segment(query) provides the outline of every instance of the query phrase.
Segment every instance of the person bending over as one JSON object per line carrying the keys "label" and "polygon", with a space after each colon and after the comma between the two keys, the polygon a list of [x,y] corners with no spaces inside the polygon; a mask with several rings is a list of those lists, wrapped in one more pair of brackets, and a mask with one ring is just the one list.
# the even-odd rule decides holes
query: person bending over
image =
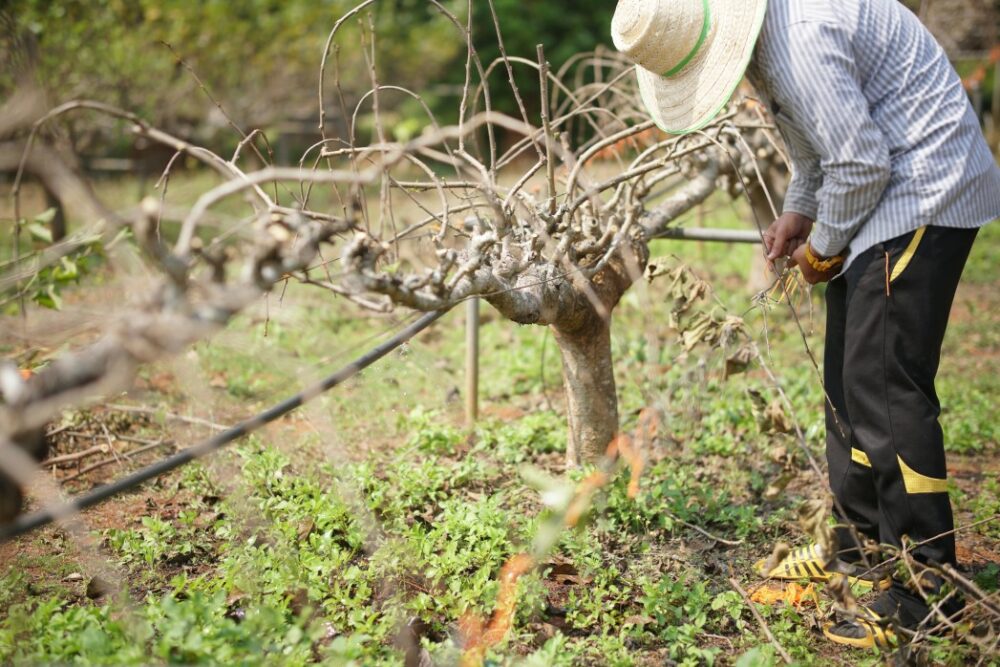
{"label": "person bending over", "polygon": [[[1000,216],[1000,174],[957,75],[943,51],[919,20],[897,0],[619,0],[612,26],[614,45],[636,63],[639,89],[650,116],[666,133],[693,133],[715,119],[745,74],[771,112],[789,153],[792,174],[781,215],[763,234],[770,261],[789,256],[810,284],[826,283],[827,319],[824,364],[829,482],[837,501],[839,553],[831,559],[816,545],[799,548],[763,576],[826,579],[836,570],[882,592],[861,614],[827,625],[825,635],[834,642],[862,647],[891,643],[886,618],[913,629],[931,613],[925,600],[899,581],[881,580],[862,566],[861,540],[900,547],[905,536],[915,546],[912,556],[930,567],[956,563],[952,512],[947,491],[945,455],[935,377],[953,297],[978,229]],[[923,579],[932,591],[942,582],[930,573]],[[944,606],[945,614],[960,611],[959,603]]]}

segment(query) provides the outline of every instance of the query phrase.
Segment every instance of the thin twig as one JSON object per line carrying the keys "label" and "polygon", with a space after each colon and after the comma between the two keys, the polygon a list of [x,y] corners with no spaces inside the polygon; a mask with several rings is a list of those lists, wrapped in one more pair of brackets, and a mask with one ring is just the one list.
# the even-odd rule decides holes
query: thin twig
{"label": "thin twig", "polygon": [[744,540],[728,540],[717,536],[696,525],[682,519],[670,512],[666,512],[667,515],[674,520],[716,542],[729,546],[738,546],[744,543]]}
{"label": "thin twig", "polygon": [[120,456],[111,457],[94,463],[65,478],[58,481],[63,484],[73,481],[97,469],[116,463],[120,463],[133,457],[157,448],[174,444],[174,440],[162,440],[143,446],[131,451],[124,453]]}
{"label": "thin twig", "polygon": [[136,414],[150,415],[164,418],[168,420],[182,422],[206,427],[218,431],[224,431],[232,427],[220,424],[196,417],[188,417],[171,413],[164,413],[156,409],[138,406],[132,406],[117,404],[104,404],[104,408],[115,411]]}
{"label": "thin twig", "polygon": [[45,460],[43,465],[54,467],[68,463],[78,462],[83,459],[99,454],[106,453],[108,450],[107,445],[98,445],[87,449],[51,458]]}
{"label": "thin twig", "polygon": [[549,65],[545,58],[544,44],[537,44],[537,51],[541,93],[541,116],[543,128],[545,135],[545,155],[548,190],[547,195],[549,208],[548,212],[550,216],[554,216],[556,212],[556,198],[555,167],[552,154],[552,147],[554,140],[551,129],[549,114],[549,100],[548,83]]}
{"label": "thin twig", "polygon": [[764,633],[786,664],[792,664],[793,661],[791,657],[775,637],[766,621],[756,608],[754,604],[740,584],[734,577],[730,577],[729,582],[733,589],[741,595],[746,605],[754,616]]}

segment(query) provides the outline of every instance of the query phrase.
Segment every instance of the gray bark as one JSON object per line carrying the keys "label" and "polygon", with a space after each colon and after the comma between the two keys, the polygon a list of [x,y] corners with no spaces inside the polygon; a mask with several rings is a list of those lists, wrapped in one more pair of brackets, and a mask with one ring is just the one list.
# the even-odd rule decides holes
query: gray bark
{"label": "gray bark", "polygon": [[553,325],[552,329],[562,357],[564,386],[566,391],[569,434],[567,446],[567,466],[598,460],[619,430],[617,399],[610,339],[610,322],[594,316],[585,327],[567,332]]}
{"label": "gray bark", "polygon": [[566,459],[568,467],[597,462],[619,430],[616,387],[614,378],[610,331],[613,311],[624,293],[643,273],[648,260],[648,249],[644,243],[636,241],[623,246],[606,267],[591,280],[589,294],[579,289],[574,291],[575,299],[551,325],[562,358],[564,387],[566,393],[569,434]]}
{"label": "gray bark", "polygon": [[510,289],[485,298],[506,318],[519,323],[550,326],[561,354],[568,415],[569,439],[567,445],[567,463],[569,467],[598,461],[618,431],[619,424],[610,335],[611,315],[625,291],[642,276],[648,261],[648,250],[643,239],[630,239],[616,252],[611,261],[582,288],[564,276],[552,280],[550,265],[541,265],[519,276],[518,281],[532,286],[522,290]]}
{"label": "gray bark", "polygon": [[583,285],[577,284],[560,269],[548,263],[541,263],[520,273],[509,283],[498,279],[495,271],[483,267],[470,281],[470,291],[492,295],[484,297],[506,318],[519,323],[551,326],[561,354],[569,431],[567,447],[567,467],[597,462],[620,430],[610,333],[612,314],[622,296],[644,273],[649,258],[647,241],[660,233],[681,215],[706,199],[716,190],[716,178],[726,170],[713,160],[695,177],[641,221],[634,234],[625,239],[604,268]]}

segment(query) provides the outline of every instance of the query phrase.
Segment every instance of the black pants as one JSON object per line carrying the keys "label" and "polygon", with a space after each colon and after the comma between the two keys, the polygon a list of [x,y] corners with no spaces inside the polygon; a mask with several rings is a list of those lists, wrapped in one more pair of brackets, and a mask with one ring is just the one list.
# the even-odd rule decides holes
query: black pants
{"label": "black pants", "polygon": [[[941,409],[934,385],[944,335],[956,288],[977,232],[931,226],[875,246],[857,257],[846,273],[828,284],[825,380],[829,401],[827,405],[827,454],[831,487],[843,510],[842,523],[853,525],[859,534],[880,543],[899,546],[904,535],[916,543],[931,539],[913,553],[919,560],[955,564],[955,536],[934,537],[953,530],[953,518],[946,486],[946,468],[942,429],[937,421]],[[857,544],[850,530],[839,530],[842,554],[849,561]]]}

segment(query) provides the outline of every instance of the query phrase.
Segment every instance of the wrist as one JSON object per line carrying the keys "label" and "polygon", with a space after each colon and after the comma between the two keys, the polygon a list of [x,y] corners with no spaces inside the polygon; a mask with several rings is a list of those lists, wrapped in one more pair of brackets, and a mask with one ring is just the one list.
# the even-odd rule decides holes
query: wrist
{"label": "wrist", "polygon": [[815,252],[808,238],[805,244],[805,257],[806,261],[814,270],[825,273],[843,264],[845,259],[843,255],[836,255],[829,257],[825,257]]}

